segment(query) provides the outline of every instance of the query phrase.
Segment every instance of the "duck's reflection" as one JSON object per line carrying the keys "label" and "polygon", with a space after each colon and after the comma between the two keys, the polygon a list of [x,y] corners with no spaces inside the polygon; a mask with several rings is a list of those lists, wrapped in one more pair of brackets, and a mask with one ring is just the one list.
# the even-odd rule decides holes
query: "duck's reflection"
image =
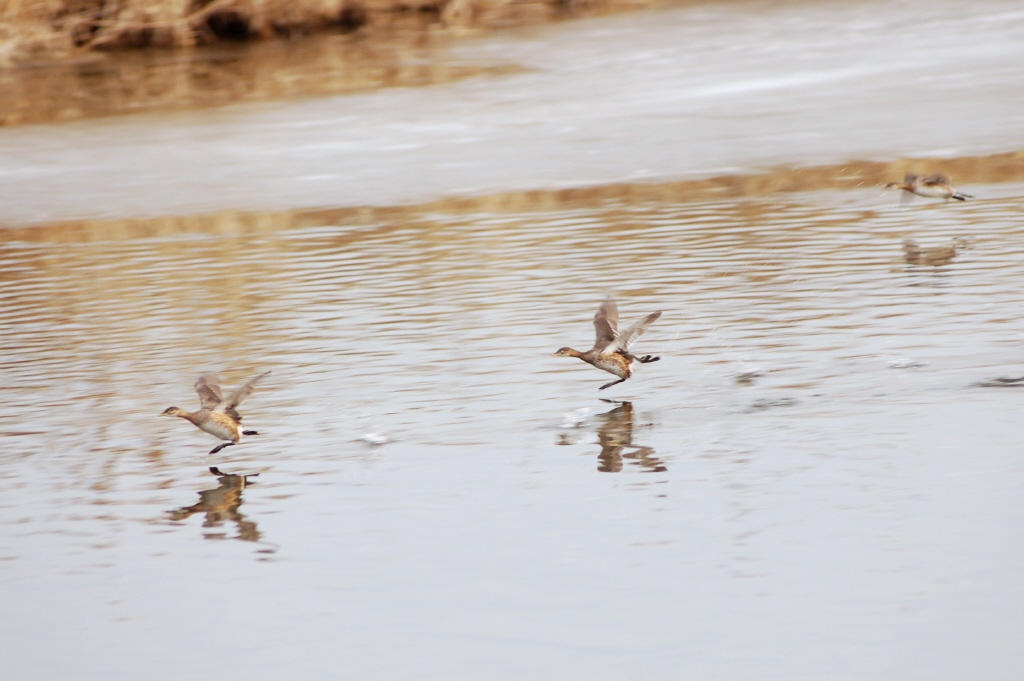
{"label": "duck's reflection", "polygon": [[598,470],[602,472],[622,472],[624,459],[632,460],[634,465],[640,466],[647,472],[660,472],[668,470],[663,462],[655,456],[655,451],[651,447],[633,444],[634,414],[632,403],[624,400],[611,410],[597,416],[601,423],[597,431],[601,451],[598,457]]}
{"label": "duck's reflection", "polygon": [[[203,528],[219,528],[226,522],[236,523],[238,530],[237,538],[246,541],[259,541],[261,536],[256,523],[247,519],[238,510],[242,503],[242,492],[250,483],[251,476],[224,473],[214,466],[209,471],[218,478],[218,487],[198,492],[200,499],[196,504],[169,511],[167,516],[174,521],[182,521],[197,513],[205,513],[206,517],[203,523]],[[224,533],[205,533],[204,538],[215,539],[224,538]]]}
{"label": "duck's reflection", "polygon": [[936,268],[950,264],[965,249],[971,247],[971,242],[967,239],[958,237],[949,245],[924,248],[911,239],[906,239],[903,244],[905,262],[909,265],[931,266]]}

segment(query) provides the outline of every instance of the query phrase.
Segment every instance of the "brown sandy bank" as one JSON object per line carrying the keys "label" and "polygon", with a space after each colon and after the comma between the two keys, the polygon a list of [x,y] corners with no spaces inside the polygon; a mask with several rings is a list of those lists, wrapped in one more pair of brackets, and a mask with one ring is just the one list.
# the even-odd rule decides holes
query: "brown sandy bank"
{"label": "brown sandy bank", "polygon": [[654,0],[7,0],[0,10],[0,66],[41,60],[50,61],[94,50],[117,50],[151,47],[182,47],[294,37],[322,31],[351,32],[391,22],[395,16],[414,16],[425,25],[446,28],[489,28],[546,21],[578,13],[639,7],[653,4]]}
{"label": "brown sandy bank", "polygon": [[[181,234],[254,235],[300,228],[337,225],[380,225],[384,227],[435,222],[438,214],[515,213],[592,208],[599,205],[620,206],[659,202],[681,203],[715,201],[807,191],[877,188],[880,193],[887,182],[901,179],[906,172],[950,174],[959,187],[969,190],[972,184],[1024,182],[1024,151],[950,159],[932,158],[900,159],[888,162],[856,161],[841,164],[793,168],[778,168],[758,174],[716,176],[703,179],[662,182],[618,183],[564,189],[506,192],[480,196],[446,197],[422,204],[389,206],[364,206],[261,212],[231,210],[208,214],[97,220],[76,220],[26,226],[0,226],[0,241],[81,243],[127,239],[169,237]],[[891,202],[898,201],[899,191],[892,192]]]}

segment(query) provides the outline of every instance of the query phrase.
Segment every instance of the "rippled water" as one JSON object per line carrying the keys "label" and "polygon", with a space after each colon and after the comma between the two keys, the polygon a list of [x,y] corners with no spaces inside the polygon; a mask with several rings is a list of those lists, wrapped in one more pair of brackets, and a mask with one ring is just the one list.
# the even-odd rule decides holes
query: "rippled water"
{"label": "rippled water", "polygon": [[[530,212],[435,212],[385,220],[236,233],[70,240],[41,226],[34,240],[0,244],[0,383],[0,590],[5,606],[3,665],[18,678],[178,678],[199,672],[229,678],[568,678],[667,678],[908,679],[1012,678],[1020,674],[1022,440],[1019,417],[1024,390],[973,387],[978,380],[1024,375],[1021,315],[1023,185],[970,186],[981,199],[964,204],[900,200],[870,189],[687,203],[622,201]],[[599,392],[608,375],[552,352],[562,346],[590,347],[592,313],[606,294],[617,295],[624,324],[658,308],[665,312],[635,349],[662,355],[623,385]],[[261,433],[208,458],[214,439],[183,421],[156,418],[166,406],[198,407],[192,384],[202,370],[217,370],[229,388],[266,369],[273,371],[243,405],[246,424]],[[972,244],[944,267],[904,263],[903,239],[939,247],[966,236]]]}

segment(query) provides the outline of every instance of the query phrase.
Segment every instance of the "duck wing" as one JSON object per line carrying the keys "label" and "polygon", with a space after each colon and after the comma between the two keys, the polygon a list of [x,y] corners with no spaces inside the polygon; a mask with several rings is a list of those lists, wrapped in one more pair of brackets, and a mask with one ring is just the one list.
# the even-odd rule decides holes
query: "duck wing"
{"label": "duck wing", "polygon": [[609,354],[617,352],[627,352],[634,342],[661,316],[662,312],[658,311],[650,314],[635,323],[604,348],[601,352],[603,354]]}
{"label": "duck wing", "polygon": [[936,186],[947,185],[951,182],[946,175],[938,173],[934,173],[922,179],[920,184],[928,186]]}
{"label": "duck wing", "polygon": [[195,389],[199,396],[201,401],[201,409],[213,410],[222,402],[223,398],[218,379],[215,374],[206,373],[199,376],[195,384]]}
{"label": "duck wing", "polygon": [[618,316],[617,304],[613,298],[608,297],[601,305],[595,315],[593,321],[596,334],[594,349],[601,351],[616,340],[618,334],[617,330]]}
{"label": "duck wing", "polygon": [[238,388],[224,401],[219,405],[215,411],[225,412],[237,419],[241,420],[234,409],[247,397],[253,392],[256,383],[271,372],[268,371],[255,377],[242,386]]}

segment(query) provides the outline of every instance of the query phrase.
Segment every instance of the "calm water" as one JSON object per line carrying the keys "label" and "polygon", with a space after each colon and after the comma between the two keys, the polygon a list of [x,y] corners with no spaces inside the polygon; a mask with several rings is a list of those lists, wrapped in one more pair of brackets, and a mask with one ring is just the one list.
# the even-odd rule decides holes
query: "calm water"
{"label": "calm water", "polygon": [[[869,189],[690,204],[618,203],[534,213],[426,214],[396,222],[273,230],[242,236],[190,235],[91,242],[58,239],[3,243],[0,497],[4,662],[12,678],[171,679],[199,673],[227,678],[564,678],[571,677],[862,679],[1014,678],[1019,672],[1024,465],[1019,417],[1024,390],[972,387],[979,380],[1023,375],[1021,299],[1024,185],[971,186],[983,200],[965,204],[911,203]],[[590,347],[592,313],[606,292],[617,294],[624,322],[660,308],[665,314],[636,347],[663,356],[620,386],[598,393],[608,375],[551,353],[563,344]],[[243,406],[247,425],[262,434],[208,458],[215,440],[181,420],[156,418],[166,406],[196,407],[192,383],[202,370],[218,370],[229,387],[266,368],[274,371]],[[973,238],[973,246],[945,267],[911,267],[902,261],[902,239],[943,246],[957,236]]]}

